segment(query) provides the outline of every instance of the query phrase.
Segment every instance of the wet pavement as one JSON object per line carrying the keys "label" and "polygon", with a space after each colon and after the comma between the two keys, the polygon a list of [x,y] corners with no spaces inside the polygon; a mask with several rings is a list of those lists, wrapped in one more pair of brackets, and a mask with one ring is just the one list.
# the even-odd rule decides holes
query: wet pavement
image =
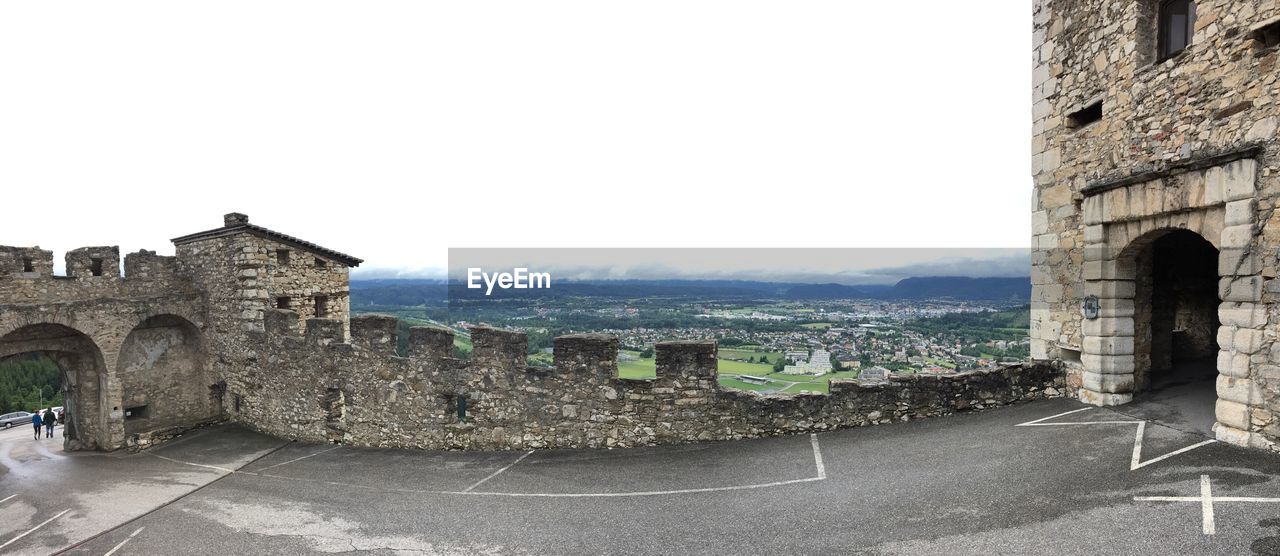
{"label": "wet pavement", "polygon": [[1273,553],[1280,549],[1280,456],[1214,443],[1184,420],[1161,424],[1134,415],[1171,413],[1158,398],[1113,410],[1054,400],[929,420],[791,437],[633,449],[471,453],[367,449],[288,443],[229,426],[212,427],[138,454],[61,454],[54,444],[32,441],[27,430],[0,432],[0,552],[102,554],[373,553],[377,554],[574,553],[857,553],[861,554],[1120,553],[1130,554]]}

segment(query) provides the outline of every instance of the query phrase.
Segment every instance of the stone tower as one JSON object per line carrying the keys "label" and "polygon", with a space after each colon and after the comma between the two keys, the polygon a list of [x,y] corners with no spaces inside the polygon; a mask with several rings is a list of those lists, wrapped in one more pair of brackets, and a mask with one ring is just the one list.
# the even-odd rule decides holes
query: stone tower
{"label": "stone tower", "polygon": [[1216,437],[1237,444],[1271,448],[1280,435],[1273,412],[1280,407],[1280,304],[1280,282],[1275,281],[1280,232],[1273,213],[1280,182],[1275,135],[1280,108],[1276,66],[1280,29],[1280,3],[1275,0],[1037,0],[1034,7],[1033,96],[1033,298],[1031,331],[1033,358],[1063,360],[1081,400],[1098,405],[1122,405],[1178,375],[1204,379],[1206,402],[1214,407]]}

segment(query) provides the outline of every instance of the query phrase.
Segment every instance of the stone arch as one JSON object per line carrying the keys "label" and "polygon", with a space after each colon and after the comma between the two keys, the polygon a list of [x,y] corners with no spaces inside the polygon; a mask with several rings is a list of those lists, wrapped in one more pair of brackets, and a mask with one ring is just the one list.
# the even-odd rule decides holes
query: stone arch
{"label": "stone arch", "polygon": [[64,447],[69,450],[113,449],[114,427],[119,426],[109,418],[108,379],[102,351],[90,336],[84,332],[61,323],[31,323],[11,328],[0,339],[0,359],[28,353],[39,353],[50,357],[62,370],[62,388],[65,400]]}
{"label": "stone arch", "polygon": [[149,315],[131,329],[120,347],[115,374],[120,392],[120,411],[125,434],[135,439],[140,436],[178,430],[217,419],[221,413],[221,389],[213,377],[207,362],[207,350],[203,333],[191,320],[170,312]]}
{"label": "stone arch", "polygon": [[1252,414],[1263,405],[1256,381],[1254,359],[1271,344],[1264,333],[1268,318],[1262,301],[1264,278],[1256,246],[1262,225],[1254,197],[1258,164],[1254,159],[1241,159],[1164,178],[1129,184],[1091,194],[1084,199],[1083,298],[1097,297],[1097,313],[1082,319],[1080,329],[1082,341],[1080,400],[1097,405],[1117,405],[1132,401],[1134,393],[1145,385],[1143,346],[1136,340],[1147,332],[1140,327],[1152,303],[1140,301],[1141,254],[1168,234],[1194,232],[1218,251],[1213,273],[1217,318],[1216,389],[1213,431],[1218,439],[1237,444],[1263,444]]}
{"label": "stone arch", "polygon": [[1134,343],[1133,364],[1134,392],[1140,392],[1168,382],[1175,372],[1185,379],[1206,377],[1213,374],[1213,360],[1218,353],[1217,337],[1219,325],[1218,310],[1221,303],[1218,291],[1219,277],[1218,270],[1219,250],[1214,243],[1199,233],[1185,228],[1161,228],[1146,233],[1133,241],[1117,257],[1119,278],[1134,280]]}

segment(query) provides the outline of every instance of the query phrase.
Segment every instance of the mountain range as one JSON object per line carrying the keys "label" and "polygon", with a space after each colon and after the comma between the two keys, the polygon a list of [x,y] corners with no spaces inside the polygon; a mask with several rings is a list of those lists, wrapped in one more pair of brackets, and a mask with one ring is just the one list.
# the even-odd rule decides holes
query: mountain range
{"label": "mountain range", "polygon": [[468,289],[461,284],[435,279],[391,279],[353,280],[350,284],[352,305],[442,306],[447,303],[451,293],[457,299],[509,299],[583,297],[633,298],[642,297],[687,297],[691,298],[815,300],[828,299],[860,299],[905,300],[946,299],[970,301],[996,301],[1029,302],[1031,288],[1030,277],[984,277],[933,276],[907,278],[890,285],[813,284],[735,280],[597,280],[553,283],[550,289],[494,290],[491,296],[485,296],[484,290]]}

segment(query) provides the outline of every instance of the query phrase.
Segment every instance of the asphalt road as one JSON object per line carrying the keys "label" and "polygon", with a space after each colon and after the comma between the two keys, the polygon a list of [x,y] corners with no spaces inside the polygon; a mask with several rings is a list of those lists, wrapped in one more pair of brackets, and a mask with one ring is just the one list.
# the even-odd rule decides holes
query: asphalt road
{"label": "asphalt road", "polygon": [[[1181,426],[1169,407],[1091,408],[1069,400],[1054,400],[937,419],[794,437],[610,451],[575,450],[483,453],[378,450],[286,443],[233,427],[212,427],[140,454],[62,454],[49,442],[31,440],[28,430],[0,432],[0,552],[98,554],[292,554],[341,552],[455,554],[666,553],[1045,554],[1118,553],[1129,554],[1280,553],[1280,456],[1213,443],[1192,427]],[[1145,411],[1169,417],[1171,426],[1133,417]],[[1138,427],[1142,426],[1141,447],[1135,450]]]}

